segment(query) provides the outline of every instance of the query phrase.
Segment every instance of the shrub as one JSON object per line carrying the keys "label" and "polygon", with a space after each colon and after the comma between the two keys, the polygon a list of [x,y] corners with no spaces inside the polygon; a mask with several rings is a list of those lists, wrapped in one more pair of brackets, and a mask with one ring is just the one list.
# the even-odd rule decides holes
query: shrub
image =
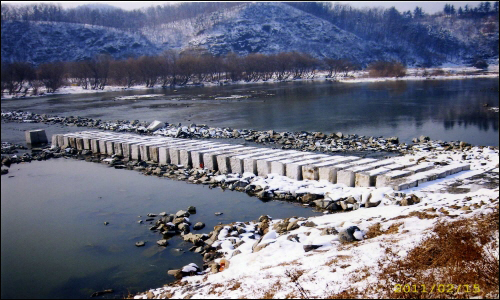
{"label": "shrub", "polygon": [[478,60],[472,65],[476,68],[481,69],[487,69],[488,67],[488,63],[486,61],[482,60]]}
{"label": "shrub", "polygon": [[[374,292],[382,292],[387,298],[450,298],[479,297],[494,298],[498,296],[499,280],[499,261],[494,252],[498,250],[498,245],[495,238],[498,234],[498,209],[492,213],[483,216],[446,223],[442,222],[437,223],[432,231],[433,235],[424,240],[421,244],[410,251],[405,259],[401,260],[397,259],[397,255],[393,253],[388,248],[391,262],[383,269],[379,279],[379,283]],[[410,288],[408,292],[400,291],[405,285]],[[438,288],[438,284],[444,284],[445,290]],[[399,292],[395,290],[396,284],[401,287]],[[425,285],[426,293],[422,293],[423,287]],[[462,286],[458,293],[458,285]]]}
{"label": "shrub", "polygon": [[377,61],[377,62],[372,63],[368,66],[369,76],[372,77],[404,77],[406,74],[406,67],[402,64],[398,62]]}

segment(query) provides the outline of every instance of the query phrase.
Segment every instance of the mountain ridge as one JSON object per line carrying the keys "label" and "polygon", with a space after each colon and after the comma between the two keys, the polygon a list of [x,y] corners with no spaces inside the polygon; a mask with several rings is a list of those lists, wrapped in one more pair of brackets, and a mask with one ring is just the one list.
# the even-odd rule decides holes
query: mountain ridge
{"label": "mountain ridge", "polygon": [[[162,51],[172,49],[180,51],[191,48],[202,48],[216,56],[225,55],[231,52],[241,55],[247,55],[251,53],[276,54],[282,52],[303,52],[317,58],[347,59],[354,63],[364,65],[377,60],[400,61],[407,65],[437,65],[448,62],[460,63],[472,58],[479,51],[484,56],[498,58],[498,46],[494,46],[498,38],[498,29],[493,28],[493,36],[484,38],[485,42],[481,44],[483,37],[476,31],[473,40],[464,39],[463,34],[454,33],[452,25],[442,22],[442,26],[396,24],[408,36],[395,37],[388,31],[383,39],[370,39],[342,29],[329,21],[284,3],[266,2],[245,3],[225,9],[199,15],[191,18],[154,26],[146,26],[134,31],[129,31],[108,27],[60,22],[6,21],[2,20],[2,61],[25,61],[35,64],[56,61],[77,61],[86,60],[98,54],[106,53],[117,59],[147,55],[159,55]],[[418,40],[424,34],[424,42]]]}

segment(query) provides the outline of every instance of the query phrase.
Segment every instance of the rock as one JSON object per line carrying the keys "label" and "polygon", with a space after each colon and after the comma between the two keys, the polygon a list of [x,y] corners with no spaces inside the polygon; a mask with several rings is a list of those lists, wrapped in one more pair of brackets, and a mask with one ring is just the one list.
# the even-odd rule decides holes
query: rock
{"label": "rock", "polygon": [[147,299],[153,299],[155,298],[155,294],[153,292],[149,291],[148,291],[146,295]]}
{"label": "rock", "polygon": [[177,227],[182,233],[186,234],[190,232],[190,229],[188,224],[186,223],[182,223],[177,226]]}
{"label": "rock", "polygon": [[287,231],[290,231],[298,228],[301,227],[297,224],[298,220],[294,220],[296,221],[289,223],[287,227]]}
{"label": "rock", "polygon": [[360,229],[356,226],[352,226],[348,228],[339,232],[338,235],[339,241],[342,243],[347,243],[352,242],[357,240],[354,234],[356,231],[360,231]]}
{"label": "rock", "polygon": [[205,226],[206,225],[202,222],[197,222],[195,225],[194,223],[193,230],[199,230],[204,228]]}
{"label": "rock", "polygon": [[427,136],[423,136],[423,135],[419,137],[419,141],[422,142],[426,142],[430,140],[431,139]]}
{"label": "rock", "polygon": [[323,246],[321,245],[304,245],[303,248],[305,252],[308,252],[319,248]]}
{"label": "rock", "polygon": [[224,214],[221,212],[216,212],[215,215],[218,216]]}
{"label": "rock", "polygon": [[314,222],[310,221],[308,221],[304,223],[303,226],[308,227],[315,227],[317,226]]}
{"label": "rock", "polygon": [[183,276],[192,275],[190,274],[195,274],[201,271],[201,269],[194,263],[190,263],[182,268],[181,271],[183,275]]}
{"label": "rock", "polygon": [[110,223],[108,222],[104,222],[104,225],[108,225]]}
{"label": "rock", "polygon": [[209,267],[212,273],[214,273],[214,274],[219,272],[219,265],[217,263],[213,263],[209,265]]}
{"label": "rock", "polygon": [[195,234],[189,233],[182,236],[183,240],[194,244],[196,245],[203,244],[201,239],[202,235],[203,234]]}
{"label": "rock", "polygon": [[327,199],[319,199],[321,200],[317,200],[313,201],[316,207],[323,209],[333,208],[334,204],[333,200]]}
{"label": "rock", "polygon": [[8,174],[8,169],[6,169],[2,168],[1,171],[1,175],[3,175]]}
{"label": "rock", "polygon": [[175,218],[172,222],[175,226],[177,226],[182,223],[185,223],[186,221],[185,217],[177,217],[179,218]]}
{"label": "rock", "polygon": [[274,242],[266,243],[262,243],[264,244],[257,242],[256,241],[256,245],[255,243],[253,247],[253,252],[258,252],[265,248]]}
{"label": "rock", "polygon": [[331,227],[326,227],[328,228],[323,228],[320,234],[321,236],[328,235],[338,234],[338,232],[335,228]]}
{"label": "rock", "polygon": [[182,279],[183,275],[182,276],[182,271],[180,269],[176,269],[174,270],[170,270],[166,273],[169,275],[174,276],[177,280]]}
{"label": "rock", "polygon": [[187,209],[187,211],[191,214],[195,214],[196,212],[196,207],[192,206],[189,206]]}
{"label": "rock", "polygon": [[302,202],[304,203],[308,203],[312,201],[317,199],[317,195],[315,194],[307,194],[303,196],[302,197]]}
{"label": "rock", "polygon": [[115,291],[112,289],[106,289],[106,290],[94,292],[90,297],[95,297],[100,296],[107,293],[112,293]]}
{"label": "rock", "polygon": [[159,246],[164,246],[165,248],[168,244],[168,241],[165,239],[160,239],[162,240],[158,240],[157,243]]}
{"label": "rock", "polygon": [[342,132],[338,132],[335,134],[337,138],[343,138],[344,136]]}
{"label": "rock", "polygon": [[178,211],[175,215],[176,218],[183,217],[188,217],[190,216],[189,212],[183,211],[185,210],[182,210]]}
{"label": "rock", "polygon": [[143,241],[138,241],[140,242],[136,242],[135,244],[138,248],[139,247],[145,246],[145,242]]}

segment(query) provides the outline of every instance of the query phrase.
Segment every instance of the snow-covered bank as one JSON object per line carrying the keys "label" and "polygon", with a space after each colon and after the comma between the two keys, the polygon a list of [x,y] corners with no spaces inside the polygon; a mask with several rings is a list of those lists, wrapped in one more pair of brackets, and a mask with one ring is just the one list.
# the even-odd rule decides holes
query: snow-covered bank
{"label": "snow-covered bank", "polygon": [[[406,77],[391,77],[379,78],[369,77],[367,71],[356,71],[352,72],[346,77],[338,76],[334,78],[327,78],[327,72],[323,71],[316,73],[314,77],[303,79],[288,79],[284,81],[334,81],[344,83],[361,83],[372,82],[395,81],[418,80],[445,80],[458,79],[481,78],[495,78],[499,76],[499,65],[490,65],[487,70],[481,70],[473,67],[457,66],[448,66],[441,68],[408,68]],[[130,87],[122,86],[106,86],[101,90],[84,89],[80,86],[72,85],[59,88],[56,92],[51,93],[47,93],[44,87],[38,89],[40,94],[35,95],[20,93],[11,95],[3,93],[1,99],[31,98],[52,95],[77,94],[87,94],[119,91],[128,90],[140,90],[157,89],[162,87],[158,86],[153,88],[142,85],[138,85]],[[268,83],[283,82],[274,78],[267,81],[260,80],[247,82],[243,81],[231,82],[203,82],[203,84],[195,84],[191,83],[185,86],[177,86],[172,88],[186,88],[192,86],[215,86],[223,84],[226,85],[241,85],[261,83]],[[122,99],[151,98],[142,96],[130,96],[130,98],[120,98]]]}
{"label": "snow-covered bank", "polygon": [[[478,216],[492,212],[498,208],[498,188],[491,190],[483,189],[465,194],[444,194],[432,189],[420,192],[421,202],[412,206],[383,206],[358,210],[346,213],[321,216],[298,221],[299,228],[279,235],[272,229],[261,239],[260,244],[269,244],[258,252],[252,252],[252,243],[245,242],[234,251],[230,236],[225,236],[232,226],[225,226],[218,242],[230,263],[228,268],[216,274],[211,273],[183,278],[182,280],[164,287],[151,290],[133,298],[241,298],[250,295],[254,298],[326,298],[353,289],[365,297],[379,298],[379,294],[366,294],[367,290],[378,283],[381,266],[388,264],[387,258],[389,251],[399,259],[404,259],[411,250],[432,234],[431,229],[436,223]],[[360,229],[359,241],[347,244],[341,243],[336,235],[324,233],[341,231],[354,225]],[[272,228],[282,220],[272,220],[268,227]],[[308,252],[308,245],[320,246],[316,249]],[[240,250],[238,255],[232,255],[236,250]],[[255,223],[249,223],[247,227],[253,227]],[[388,291],[379,291],[383,296]],[[495,254],[498,258],[498,247]],[[394,285],[386,288],[393,289]]]}
{"label": "snow-covered bank", "polygon": [[[445,152],[428,151],[418,155],[452,161],[467,159],[473,163],[470,170],[450,177],[396,193],[389,188],[372,189],[367,192],[384,200],[376,207],[362,207],[356,210],[305,219],[298,216],[283,220],[262,218],[257,221],[242,220],[236,223],[223,226],[214,232],[215,240],[212,246],[222,255],[212,263],[221,263],[222,259],[226,260],[224,271],[214,273],[215,268],[209,267],[199,275],[186,277],[172,284],[137,295],[134,299],[161,298],[240,298],[250,295],[254,298],[321,298],[334,297],[348,291],[354,296],[376,298],[388,295],[388,291],[373,289],[378,285],[382,271],[394,260],[405,259],[409,253],[425,239],[435,235],[431,229],[441,221],[445,225],[453,221],[476,218],[496,212],[498,217],[499,186],[498,150],[476,148],[464,153],[465,157]],[[291,186],[277,175],[260,179],[263,185],[277,189]],[[353,236],[357,241],[346,243],[341,242],[339,233],[353,227],[358,227]],[[498,231],[483,248],[492,251],[498,262]],[[353,195],[366,193],[368,188],[352,188],[331,186]],[[398,204],[397,199],[408,198],[419,199],[413,203]],[[473,282],[459,282],[453,284],[470,284],[472,289]],[[479,294],[464,294],[468,298]],[[495,298],[497,294],[482,296]],[[388,290],[395,286],[386,286]]]}

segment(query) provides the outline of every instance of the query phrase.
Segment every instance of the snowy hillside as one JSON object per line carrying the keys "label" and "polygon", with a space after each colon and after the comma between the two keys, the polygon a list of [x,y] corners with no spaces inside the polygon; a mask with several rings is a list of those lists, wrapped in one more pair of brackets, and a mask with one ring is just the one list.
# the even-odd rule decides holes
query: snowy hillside
{"label": "snowy hillside", "polygon": [[2,60],[13,61],[24,61],[37,64],[45,62],[62,61],[79,61],[89,59],[99,53],[108,53],[117,59],[125,58],[129,55],[133,56],[158,54],[159,50],[146,39],[136,34],[132,34],[115,29],[103,27],[78,24],[51,22],[2,22],[1,31],[1,52]]}
{"label": "snowy hillside", "polygon": [[[479,20],[471,19],[457,19],[437,15],[422,19],[405,18],[399,12],[388,10],[376,19],[362,19],[363,11],[345,10],[351,14],[342,19],[322,17],[319,13],[313,14],[287,4],[278,2],[251,2],[202,13],[174,21],[168,21],[159,17],[150,22],[142,12],[135,12],[140,17],[129,19],[118,16],[110,17],[103,13],[99,20],[106,19],[120,20],[130,25],[128,32],[119,28],[61,22],[17,21],[2,20],[1,54],[4,61],[27,61],[37,64],[54,61],[76,61],[88,59],[99,53],[108,53],[116,59],[122,59],[129,56],[156,55],[167,49],[183,50],[187,48],[202,48],[217,56],[233,52],[243,56],[252,53],[274,54],[293,51],[307,53],[317,58],[346,59],[364,66],[376,60],[399,61],[410,66],[434,66],[446,63],[464,64],[479,59],[498,59],[498,19],[493,16]],[[97,16],[100,10],[95,10]]]}

